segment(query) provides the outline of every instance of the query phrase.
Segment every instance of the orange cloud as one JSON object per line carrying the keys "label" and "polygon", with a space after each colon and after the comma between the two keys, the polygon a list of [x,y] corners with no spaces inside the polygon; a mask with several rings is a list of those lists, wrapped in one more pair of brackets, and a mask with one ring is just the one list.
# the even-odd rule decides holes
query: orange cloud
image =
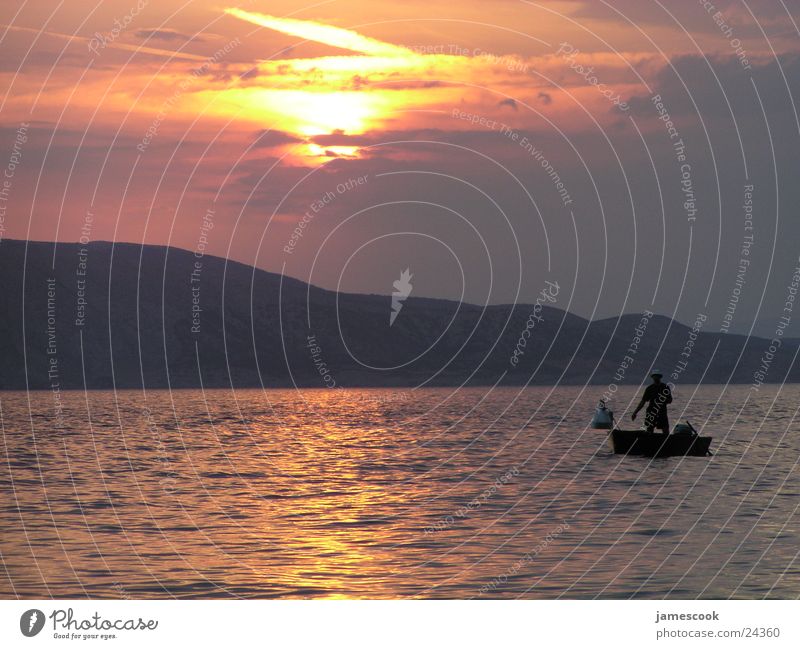
{"label": "orange cloud", "polygon": [[226,8],[226,13],[242,20],[286,34],[340,48],[377,56],[396,56],[405,57],[415,55],[411,50],[362,35],[357,32],[312,21],[277,17],[259,13],[245,11],[237,8]]}

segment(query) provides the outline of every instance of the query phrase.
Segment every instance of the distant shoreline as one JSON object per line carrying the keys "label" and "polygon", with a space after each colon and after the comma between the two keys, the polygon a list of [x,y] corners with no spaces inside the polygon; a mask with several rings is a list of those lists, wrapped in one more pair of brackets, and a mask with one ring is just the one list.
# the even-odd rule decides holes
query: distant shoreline
{"label": "distant shoreline", "polygon": [[[253,385],[229,386],[213,385],[195,386],[123,387],[61,388],[60,393],[107,392],[181,391],[260,390],[278,391],[283,390],[315,390],[330,392],[326,386],[290,385]],[[367,390],[392,390],[400,388],[412,390],[441,390],[454,388],[463,389],[489,388],[500,389],[522,388],[603,387],[607,384],[603,382],[591,383],[573,383],[563,382],[558,384],[540,383],[521,384],[507,383],[498,385],[480,383],[464,385],[456,384],[446,384],[428,385],[420,387],[409,384],[343,386],[340,392]],[[751,385],[745,382],[730,382],[726,383],[711,382],[707,383],[686,383],[676,385],[677,389],[699,387],[738,387]],[[14,392],[31,393],[35,392],[50,393],[50,388],[5,388],[0,388],[0,394]],[[800,381],[787,381],[783,382],[764,382],[761,386],[787,386],[800,385]],[[647,384],[648,379],[644,378],[640,383],[620,383],[619,386],[642,386]]]}
{"label": "distant shoreline", "polygon": [[288,277],[205,254],[200,263],[191,252],[161,246],[99,243],[54,245],[6,239],[1,243],[0,272],[4,278],[0,309],[9,316],[0,321],[0,391],[39,390],[202,389],[382,388],[527,386],[606,386],[610,395],[623,385],[643,385],[652,367],[665,369],[665,380],[678,384],[760,385],[800,382],[800,339],[787,337],[777,340],[716,332],[705,315],[690,326],[651,311],[591,321],[562,309],[557,287],[534,304],[482,306],[408,295],[395,322],[392,296],[331,292]]}

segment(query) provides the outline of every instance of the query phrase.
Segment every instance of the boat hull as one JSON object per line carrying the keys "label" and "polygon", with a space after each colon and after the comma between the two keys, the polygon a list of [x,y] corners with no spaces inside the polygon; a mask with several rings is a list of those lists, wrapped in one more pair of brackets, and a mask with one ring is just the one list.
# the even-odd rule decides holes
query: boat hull
{"label": "boat hull", "polygon": [[609,435],[608,442],[615,454],[637,455],[651,457],[690,456],[705,456],[710,455],[709,447],[713,437],[676,434],[665,435],[661,433],[642,431],[626,431],[614,428]]}

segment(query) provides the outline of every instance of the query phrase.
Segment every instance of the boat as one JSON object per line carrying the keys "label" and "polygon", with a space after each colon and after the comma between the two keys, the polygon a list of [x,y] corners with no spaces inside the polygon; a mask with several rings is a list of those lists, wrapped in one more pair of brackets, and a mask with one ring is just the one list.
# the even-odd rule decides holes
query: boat
{"label": "boat", "polygon": [[671,434],[641,430],[629,431],[614,428],[609,435],[608,442],[615,454],[637,455],[651,457],[690,456],[706,456],[711,455],[709,448],[712,440],[712,436],[699,436],[692,427],[691,432],[675,432]]}

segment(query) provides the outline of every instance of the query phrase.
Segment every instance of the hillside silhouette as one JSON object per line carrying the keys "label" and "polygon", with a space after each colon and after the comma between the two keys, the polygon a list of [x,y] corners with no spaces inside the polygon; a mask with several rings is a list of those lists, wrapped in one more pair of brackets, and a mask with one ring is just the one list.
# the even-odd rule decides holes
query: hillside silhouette
{"label": "hillside silhouette", "polygon": [[[691,328],[662,316],[654,316],[648,323],[638,351],[623,378],[616,378],[642,314],[592,321],[544,305],[516,364],[509,363],[534,306],[528,305],[482,307],[445,300],[408,297],[391,327],[392,296],[341,294],[311,286],[297,280],[212,256],[203,257],[199,284],[189,281],[197,260],[189,251],[158,246],[98,242],[86,245],[86,276],[77,275],[81,245],[59,243],[54,253],[53,243],[27,242],[10,240],[0,242],[0,272],[2,276],[0,335],[0,389],[49,389],[56,380],[61,389],[102,388],[266,387],[385,386],[477,384],[640,383],[654,363],[663,369],[667,381],[681,359]],[[765,339],[700,332],[678,383],[751,383],[769,343]],[[800,381],[800,369],[788,369],[798,349],[798,340],[785,339],[763,382]],[[85,310],[78,311],[78,297],[85,299]],[[194,297],[201,314],[192,311]]]}

